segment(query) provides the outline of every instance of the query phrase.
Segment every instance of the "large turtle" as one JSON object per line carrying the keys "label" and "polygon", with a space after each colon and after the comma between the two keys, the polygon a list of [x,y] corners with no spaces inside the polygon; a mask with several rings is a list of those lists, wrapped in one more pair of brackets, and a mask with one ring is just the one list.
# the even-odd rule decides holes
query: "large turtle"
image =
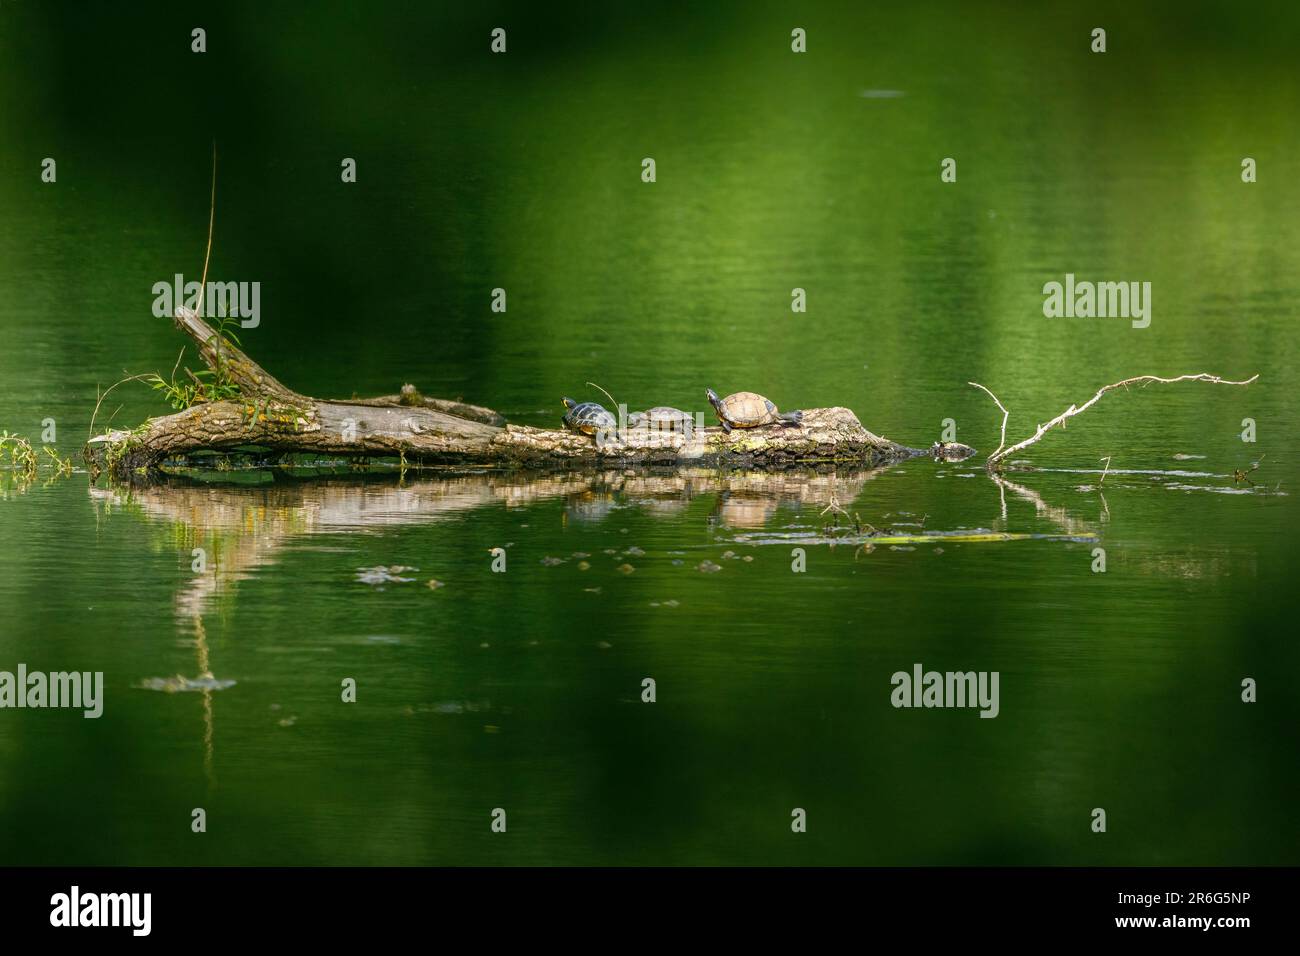
{"label": "large turtle", "polygon": [[686,412],[673,407],[663,406],[657,406],[642,412],[629,413],[627,420],[628,426],[634,428],[645,426],[658,430],[669,431],[685,431],[694,426],[693,416]]}
{"label": "large turtle", "polygon": [[721,399],[712,389],[706,389],[706,396],[715,409],[724,431],[728,433],[734,428],[750,428],[777,423],[787,427],[799,425],[802,419],[802,412],[797,410],[786,413],[779,412],[777,406],[763,396],[752,392],[738,392]]}
{"label": "large turtle", "polygon": [[579,403],[565,396],[562,400],[567,411],[563,418],[564,425],[571,430],[582,434],[593,435],[602,430],[612,433],[617,430],[617,421],[611,413],[598,403],[590,402]]}

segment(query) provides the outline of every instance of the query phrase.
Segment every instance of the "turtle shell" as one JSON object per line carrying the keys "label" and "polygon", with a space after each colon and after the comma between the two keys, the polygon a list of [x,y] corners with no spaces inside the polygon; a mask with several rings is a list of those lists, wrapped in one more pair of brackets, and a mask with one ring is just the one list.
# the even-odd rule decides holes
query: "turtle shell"
{"label": "turtle shell", "polygon": [[612,431],[617,429],[617,422],[611,413],[598,403],[590,402],[584,402],[573,405],[568,411],[563,419],[564,424],[571,429],[591,436],[601,429]]}
{"label": "turtle shell", "polygon": [[738,392],[730,395],[720,401],[718,408],[720,416],[724,416],[731,425],[738,427],[756,427],[776,421],[778,411],[775,405],[763,396],[752,392]]}
{"label": "turtle shell", "polygon": [[689,423],[693,422],[693,416],[686,412],[676,408],[667,406],[657,406],[640,413],[629,416],[629,424],[636,428],[645,425],[655,428],[670,430],[681,430]]}

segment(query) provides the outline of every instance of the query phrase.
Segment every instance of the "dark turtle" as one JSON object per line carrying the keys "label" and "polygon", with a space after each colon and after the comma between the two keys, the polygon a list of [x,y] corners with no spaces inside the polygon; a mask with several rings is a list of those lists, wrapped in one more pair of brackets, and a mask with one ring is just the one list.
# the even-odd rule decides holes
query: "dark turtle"
{"label": "dark turtle", "polygon": [[935,442],[927,451],[936,461],[955,462],[964,460],[977,453],[974,448],[955,442]]}
{"label": "dark turtle", "polygon": [[629,414],[627,420],[629,427],[638,428],[644,425],[654,429],[669,431],[670,430],[684,431],[693,426],[694,422],[693,416],[686,412],[673,407],[663,406],[659,406],[648,409],[644,412],[637,412]]}
{"label": "dark turtle", "polygon": [[590,402],[579,403],[565,396],[562,400],[567,410],[563,418],[564,425],[571,430],[588,435],[593,435],[602,430],[612,433],[617,430],[617,422],[611,413],[598,403]]}
{"label": "dark turtle", "polygon": [[799,425],[802,419],[802,412],[798,410],[786,413],[779,412],[777,406],[763,396],[752,392],[736,392],[721,400],[712,389],[706,389],[706,396],[715,409],[724,431],[729,433],[734,428],[751,428],[777,423],[787,427]]}

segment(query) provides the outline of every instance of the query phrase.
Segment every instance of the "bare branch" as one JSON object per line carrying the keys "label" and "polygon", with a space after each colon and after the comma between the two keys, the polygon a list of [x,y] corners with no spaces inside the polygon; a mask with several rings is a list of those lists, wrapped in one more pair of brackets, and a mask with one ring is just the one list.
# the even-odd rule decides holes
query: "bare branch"
{"label": "bare branch", "polygon": [[986,387],[978,383],[972,382],[967,383],[980,389],[990,396],[998,407],[1003,413],[1003,417],[1001,425],[1001,434],[1000,443],[997,450],[989,456],[990,462],[1005,447],[1006,439],[1006,428],[1009,416],[1009,412],[1002,404],[998,398]]}
{"label": "bare branch", "polygon": [[93,436],[96,418],[103,401],[113,390],[119,386],[128,382],[145,380],[149,378],[150,374],[140,374],[130,376],[116,382],[103,391],[98,393],[97,401],[91,418],[88,436]]}
{"label": "bare branch", "polygon": [[1018,444],[1005,448],[1005,427],[1008,413],[990,390],[976,383],[969,383],[982,389],[989,394],[1004,412],[1003,427],[1003,439],[997,451],[990,455],[986,461],[987,466],[992,467],[1008,457],[1038,442],[1048,431],[1057,426],[1064,428],[1068,419],[1085,411],[1101,399],[1106,393],[1117,389],[1139,384],[1144,386],[1155,383],[1174,383],[1184,381],[1203,381],[1208,383],[1241,386],[1249,385],[1258,379],[1258,374],[1241,381],[1226,380],[1219,376],[1207,373],[1192,373],[1169,378],[1152,375],[1141,375],[1103,386],[1086,402],[1081,405],[1072,405],[1064,412],[1047,422],[1038,425],[1033,435]]}
{"label": "bare branch", "polygon": [[216,144],[214,139],[213,148],[212,181],[211,192],[210,215],[207,246],[205,254],[202,277],[200,285],[200,297],[197,307],[197,314],[202,317],[206,298],[206,279],[212,245],[215,211],[216,166],[217,158]]}

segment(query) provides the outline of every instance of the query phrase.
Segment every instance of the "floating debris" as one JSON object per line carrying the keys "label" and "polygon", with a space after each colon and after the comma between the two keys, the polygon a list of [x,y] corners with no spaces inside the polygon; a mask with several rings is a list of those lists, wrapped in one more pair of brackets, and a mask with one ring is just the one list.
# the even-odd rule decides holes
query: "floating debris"
{"label": "floating debris", "polygon": [[585,588],[584,591],[590,593],[594,593],[598,594],[601,593],[601,587],[597,586],[592,588]]}
{"label": "floating debris", "polygon": [[1045,467],[1037,470],[1044,473],[1115,475],[1128,475],[1149,476],[1156,480],[1161,480],[1174,477],[1201,478],[1220,478],[1228,476],[1216,474],[1211,472],[1161,469],[1124,469],[1114,468],[1108,469],[1052,468]]}
{"label": "floating debris", "polygon": [[1169,490],[1186,491],[1202,491],[1214,493],[1233,495],[1272,494],[1286,495],[1286,493],[1278,491],[1272,492],[1250,487],[1244,488],[1236,487],[1207,486],[1188,484],[1173,483],[1163,486]]}
{"label": "floating debris", "polygon": [[421,705],[416,711],[421,712],[431,712],[439,714],[448,715],[467,713],[474,713],[490,709],[490,702],[484,701],[480,702],[468,701],[449,700],[434,703],[433,705]]}
{"label": "floating debris", "polygon": [[194,679],[190,679],[178,674],[172,677],[160,678],[147,678],[134,685],[138,689],[145,689],[171,693],[214,690],[223,690],[235,685],[235,680],[215,679],[209,672]]}
{"label": "floating debris", "polygon": [[1204,459],[1208,456],[1195,454],[1176,453],[1171,457],[1175,460],[1183,461],[1186,460],[1199,460]]}
{"label": "floating debris", "polygon": [[405,572],[418,571],[418,568],[399,565],[379,566],[358,569],[357,581],[374,586],[389,583],[411,583],[416,578],[400,576]]}
{"label": "floating debris", "polygon": [[552,556],[547,556],[541,559],[540,564],[547,566],[556,566],[565,563],[565,559]]}
{"label": "floating debris", "polygon": [[585,571],[589,570],[591,566],[589,562],[584,560],[579,562],[577,566],[580,571]]}
{"label": "floating debris", "polygon": [[631,565],[627,563],[624,563],[617,568],[618,571],[626,575],[634,572],[635,568]]}
{"label": "floating debris", "polygon": [[675,559],[670,563],[675,566],[682,566],[685,562],[681,559]]}
{"label": "floating debris", "polygon": [[609,649],[613,646],[609,642],[603,641],[599,641],[596,646],[600,649],[605,650]]}
{"label": "floating debris", "polygon": [[734,560],[738,558],[738,556],[734,551],[728,550],[721,555],[721,559],[728,560]]}
{"label": "floating debris", "polygon": [[788,546],[792,544],[806,545],[829,544],[880,545],[1002,542],[1031,540],[1094,543],[1099,540],[1098,535],[1091,532],[1072,534],[1028,533],[1015,533],[976,529],[970,530],[963,529],[951,532],[935,531],[904,534],[896,534],[885,532],[874,534],[831,536],[803,533],[786,534],[775,532],[744,534],[736,536],[737,542],[752,546],[767,545]]}
{"label": "floating debris", "polygon": [[434,590],[444,587],[445,583],[439,580],[430,578],[426,585],[429,589]]}
{"label": "floating debris", "polygon": [[660,602],[661,601],[654,601],[650,602],[650,607],[667,607],[674,608],[679,606],[679,602],[674,599],[671,599]]}
{"label": "floating debris", "polygon": [[640,557],[645,555],[645,551],[635,546],[630,546],[624,551],[624,555]]}
{"label": "floating debris", "polygon": [[721,566],[709,560],[704,560],[697,567],[698,570],[704,573],[714,573],[721,570]]}
{"label": "floating debris", "polygon": [[294,725],[298,719],[296,715],[294,715],[289,717],[283,718],[278,721],[278,725],[282,727],[290,727]]}
{"label": "floating debris", "polygon": [[751,555],[746,555],[741,558],[745,562],[751,563],[754,561],[754,557]]}
{"label": "floating debris", "polygon": [[589,553],[578,551],[571,553],[571,558],[584,559],[590,557]]}

